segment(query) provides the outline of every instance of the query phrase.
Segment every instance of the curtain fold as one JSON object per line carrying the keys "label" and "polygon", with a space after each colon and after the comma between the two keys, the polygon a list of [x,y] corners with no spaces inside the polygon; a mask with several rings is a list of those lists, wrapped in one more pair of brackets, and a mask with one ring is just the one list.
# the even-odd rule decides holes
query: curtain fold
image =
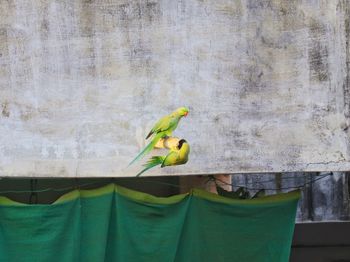
{"label": "curtain fold", "polygon": [[159,261],[166,262],[226,261],[255,262],[262,261],[277,262],[288,261],[289,257],[297,204],[300,195],[299,191],[258,198],[250,200],[237,200],[225,198],[211,193],[196,189],[189,193],[165,198],[156,197],[111,184],[101,188],[92,190],[76,190],[64,195],[51,205],[27,205],[14,202],[4,197],[0,197],[0,261],[13,262],[75,261],[94,262],[104,261],[141,262]]}

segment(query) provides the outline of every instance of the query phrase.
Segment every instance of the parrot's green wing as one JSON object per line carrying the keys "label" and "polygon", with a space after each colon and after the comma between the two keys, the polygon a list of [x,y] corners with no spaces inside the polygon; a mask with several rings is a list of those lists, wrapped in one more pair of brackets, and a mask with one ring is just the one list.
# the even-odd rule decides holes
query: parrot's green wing
{"label": "parrot's green wing", "polygon": [[155,133],[157,133],[165,131],[170,130],[175,127],[178,123],[179,119],[173,116],[166,116],[162,118],[154,125],[154,126],[149,133],[146,138],[147,139],[152,135]]}

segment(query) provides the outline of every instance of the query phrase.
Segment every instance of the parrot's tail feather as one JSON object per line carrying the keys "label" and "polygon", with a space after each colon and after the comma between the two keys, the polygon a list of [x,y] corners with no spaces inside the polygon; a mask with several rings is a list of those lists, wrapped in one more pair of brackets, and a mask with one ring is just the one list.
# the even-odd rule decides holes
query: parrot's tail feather
{"label": "parrot's tail feather", "polygon": [[152,140],[138,155],[129,163],[128,167],[138,160],[142,158],[145,155],[151,151],[163,135],[163,134],[159,133],[161,134],[157,134]]}
{"label": "parrot's tail feather", "polygon": [[155,156],[151,158],[147,163],[147,164],[144,165],[145,167],[142,171],[137,174],[136,177],[140,176],[141,174],[150,169],[158,165],[162,164],[162,163],[164,159],[162,156]]}
{"label": "parrot's tail feather", "polygon": [[162,164],[162,163],[164,159],[164,157],[162,156],[154,156],[150,158],[144,166],[146,166],[156,164],[156,165],[158,164]]}

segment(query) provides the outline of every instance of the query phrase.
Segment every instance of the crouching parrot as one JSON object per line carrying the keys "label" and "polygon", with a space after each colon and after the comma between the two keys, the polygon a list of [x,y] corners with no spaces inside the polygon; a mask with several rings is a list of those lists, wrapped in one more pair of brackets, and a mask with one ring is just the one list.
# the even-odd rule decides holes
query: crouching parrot
{"label": "crouching parrot", "polygon": [[176,129],[181,118],[189,113],[189,109],[186,107],[180,107],[169,115],[165,116],[158,121],[154,126],[149,133],[146,138],[147,139],[152,136],[153,136],[152,140],[129,164],[129,166],[138,160],[151,151],[160,139],[169,136],[171,136],[172,132]]}
{"label": "crouching parrot", "polygon": [[141,174],[150,169],[158,165],[161,165],[161,168],[168,166],[181,165],[187,163],[189,154],[190,152],[190,147],[186,140],[184,139],[179,140],[179,141],[177,146],[171,149],[169,153],[165,156],[154,156],[150,158],[148,162],[144,165],[145,167],[142,171],[137,174],[136,177],[140,176]]}

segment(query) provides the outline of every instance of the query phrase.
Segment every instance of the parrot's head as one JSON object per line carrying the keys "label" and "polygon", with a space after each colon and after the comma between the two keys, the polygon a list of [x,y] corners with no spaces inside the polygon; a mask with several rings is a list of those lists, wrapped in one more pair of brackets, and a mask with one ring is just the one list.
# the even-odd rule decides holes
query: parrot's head
{"label": "parrot's head", "polygon": [[189,113],[189,109],[186,107],[181,107],[176,110],[176,112],[181,116],[185,116],[185,118],[188,114]]}
{"label": "parrot's head", "polygon": [[184,144],[186,143],[187,145],[187,141],[185,139],[181,139],[180,141],[179,139],[178,146],[179,151],[182,147],[183,145]]}

